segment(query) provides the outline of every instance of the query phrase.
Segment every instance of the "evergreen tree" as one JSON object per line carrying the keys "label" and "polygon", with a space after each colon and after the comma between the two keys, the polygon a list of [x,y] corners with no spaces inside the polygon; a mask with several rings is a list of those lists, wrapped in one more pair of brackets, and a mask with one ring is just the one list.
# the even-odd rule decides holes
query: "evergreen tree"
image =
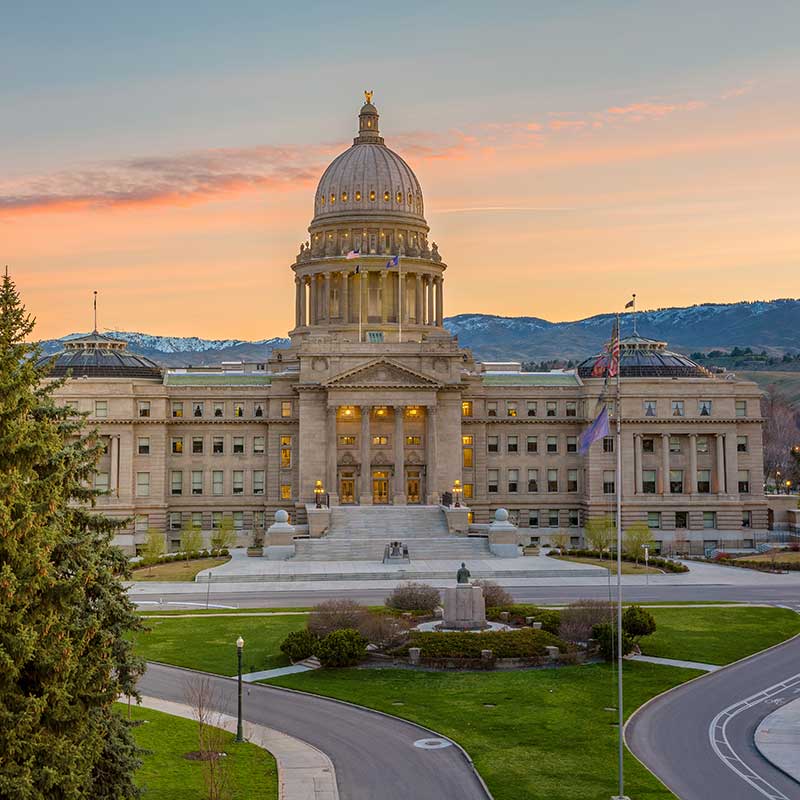
{"label": "evergreen tree", "polygon": [[95,435],[83,433],[83,419],[55,402],[52,394],[59,382],[45,380],[47,367],[37,366],[39,347],[26,343],[35,327],[7,273],[0,288],[0,797],[21,800],[126,800],[138,795],[132,778],[139,761],[129,726],[111,707],[119,693],[136,694],[135,685],[144,665],[133,655],[129,633],[142,627],[119,579],[127,575],[127,559],[110,541],[120,524],[92,511],[98,493],[90,487],[101,447]]}

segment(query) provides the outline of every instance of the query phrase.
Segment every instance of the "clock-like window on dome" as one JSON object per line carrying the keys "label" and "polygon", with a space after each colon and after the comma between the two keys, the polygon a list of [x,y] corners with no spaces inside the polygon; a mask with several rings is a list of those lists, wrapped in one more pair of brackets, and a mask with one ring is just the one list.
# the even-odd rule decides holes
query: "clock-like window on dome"
{"label": "clock-like window on dome", "polygon": [[387,191],[385,191],[383,197],[384,201],[388,202],[390,199],[390,193]]}
{"label": "clock-like window on dome", "polygon": [[356,202],[360,202],[361,200],[361,193],[358,189],[355,193],[355,200]]}
{"label": "clock-like window on dome", "polygon": [[336,198],[335,193],[332,192],[330,195],[330,203],[331,205],[335,204],[335,200]]}
{"label": "clock-like window on dome", "polygon": [[369,197],[370,201],[375,201],[376,197],[376,194],[374,190],[371,190],[369,194]]}
{"label": "clock-like window on dome", "polygon": [[323,194],[320,198],[320,202],[323,207],[325,204],[325,197]]}
{"label": "clock-like window on dome", "polygon": [[402,204],[402,201],[403,197],[402,192],[398,191],[396,196],[396,200],[397,204]]}
{"label": "clock-like window on dome", "polygon": [[343,191],[341,196],[342,202],[347,202],[348,196],[347,192],[345,191]]}

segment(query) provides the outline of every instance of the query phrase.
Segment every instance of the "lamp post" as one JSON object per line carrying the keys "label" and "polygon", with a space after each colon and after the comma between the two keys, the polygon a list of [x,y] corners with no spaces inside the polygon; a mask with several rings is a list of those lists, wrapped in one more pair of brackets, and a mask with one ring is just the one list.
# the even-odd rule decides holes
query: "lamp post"
{"label": "lamp post", "polygon": [[237,731],[235,741],[240,743],[244,741],[243,736],[242,711],[242,661],[244,641],[240,635],[236,641],[238,668],[238,702]]}
{"label": "lamp post", "polygon": [[454,505],[457,508],[461,506],[460,500],[460,496],[462,491],[461,481],[459,479],[455,479],[453,487]]}
{"label": "lamp post", "polygon": [[316,509],[322,508],[322,496],[324,492],[324,488],[321,480],[316,480],[314,489],[315,499]]}

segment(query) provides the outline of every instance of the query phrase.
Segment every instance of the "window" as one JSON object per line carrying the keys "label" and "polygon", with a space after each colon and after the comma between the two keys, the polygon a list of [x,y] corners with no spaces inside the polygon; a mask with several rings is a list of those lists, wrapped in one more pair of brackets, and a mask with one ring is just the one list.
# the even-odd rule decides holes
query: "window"
{"label": "window", "polygon": [[372,438],[372,444],[375,446],[389,446],[389,436],[383,435],[373,435]]}
{"label": "window", "polygon": [[499,470],[488,470],[488,493],[498,493],[499,475]]}
{"label": "window", "polygon": [[422,440],[420,435],[409,435],[405,437],[405,444],[408,446],[420,446]]}
{"label": "window", "polygon": [[644,417],[655,417],[657,414],[657,402],[654,400],[643,400]]}
{"label": "window", "polygon": [[244,527],[244,512],[240,511],[234,511],[232,515],[233,517],[233,524],[234,530],[242,530]]}
{"label": "window", "polygon": [[577,417],[577,401],[566,401],[565,408],[565,413],[566,417]]}
{"label": "window", "polygon": [[94,489],[101,492],[108,493],[110,485],[109,477],[109,473],[105,472],[96,472],[94,476]]}
{"label": "window", "polygon": [[546,442],[546,449],[547,453],[552,454],[558,453],[558,436],[548,436]]}
{"label": "window", "polygon": [[252,474],[253,488],[253,495],[263,495],[265,490],[265,474],[263,470],[254,470]]}
{"label": "window", "polygon": [[661,512],[655,511],[648,511],[647,514],[647,522],[648,528],[653,529],[661,529]]}
{"label": "window", "polygon": [[546,401],[546,417],[557,417],[557,401]]}
{"label": "window", "polygon": [[191,491],[192,495],[203,495],[203,474],[202,470],[192,470],[191,475]]}
{"label": "window", "polygon": [[281,417],[286,418],[292,416],[292,401],[291,400],[287,401],[281,401]]}
{"label": "window", "polygon": [[717,525],[716,512],[712,511],[703,511],[703,527],[706,529],[716,529]]}
{"label": "window", "polygon": [[579,523],[579,513],[577,509],[570,509],[568,512],[568,523],[569,527],[578,527]]}
{"label": "window", "polygon": [[684,511],[675,511],[675,529],[684,529],[688,528],[688,512]]}
{"label": "window", "polygon": [[203,454],[204,450],[204,440],[202,436],[198,437],[192,437],[192,454]]}
{"label": "window", "polygon": [[262,510],[257,510],[253,512],[253,526],[256,528],[264,528],[265,518],[265,512]]}
{"label": "window", "polygon": [[747,400],[735,400],[735,413],[736,417],[747,417]]}
{"label": "window", "polygon": [[559,511],[556,509],[552,509],[548,511],[548,526],[558,528],[559,526]]}
{"label": "window", "polygon": [[283,500],[292,500],[292,492],[290,484],[282,484],[280,487],[280,498]]}
{"label": "window", "polygon": [[473,436],[469,435],[464,435],[462,438],[462,450],[463,456],[462,461],[464,468],[472,468],[474,460],[473,440]]}
{"label": "window", "polygon": [[463,483],[463,495],[464,499],[472,499],[474,496],[474,487],[472,483]]}
{"label": "window", "polygon": [[642,453],[654,453],[655,451],[653,438],[642,438]]}
{"label": "window", "polygon": [[171,450],[172,454],[183,454],[183,437],[172,437],[171,442]]}
{"label": "window", "polygon": [[578,492],[578,469],[569,469],[567,472],[567,492]]}
{"label": "window", "polygon": [[536,417],[537,413],[538,405],[536,401],[527,401],[527,417]]}
{"label": "window", "polygon": [[234,470],[232,473],[232,493],[235,495],[240,495],[244,493],[244,470]]}
{"label": "window", "polygon": [[104,418],[108,416],[108,400],[95,400],[95,404],[94,413],[95,417]]}
{"label": "window", "polygon": [[212,454],[224,454],[224,436],[212,436]]}
{"label": "window", "polygon": [[615,470],[603,470],[603,493],[612,495],[616,493],[615,478]]}
{"label": "window", "polygon": [[748,452],[748,437],[745,435],[738,435],[737,438],[737,452]]}
{"label": "window", "polygon": [[150,493],[150,472],[137,472],[136,487],[136,497],[149,497]]}
{"label": "window", "polygon": [[151,406],[149,401],[138,401],[138,416],[141,418],[146,418],[150,417]]}
{"label": "window", "polygon": [[222,418],[224,415],[224,402],[213,402],[213,416],[216,418]]}
{"label": "window", "polygon": [[497,401],[487,401],[486,406],[487,412],[487,416],[492,417],[497,417]]}
{"label": "window", "polygon": [[538,484],[538,469],[528,469],[527,477],[528,481],[528,493],[536,493],[539,491]]}
{"label": "window", "polygon": [[752,512],[748,510],[742,510],[742,528],[748,528],[752,527]]}
{"label": "window", "polygon": [[137,442],[137,449],[138,455],[150,455],[150,437],[138,437]]}
{"label": "window", "polygon": [[738,470],[738,492],[744,494],[748,494],[750,491],[750,474],[748,470]]}
{"label": "window", "polygon": [[707,454],[709,451],[709,446],[708,437],[704,436],[698,436],[696,442],[696,448],[698,454]]}
{"label": "window", "polygon": [[254,417],[259,418],[263,417],[264,413],[263,409],[263,405],[260,403],[256,403],[254,406]]}
{"label": "window", "polygon": [[[367,331],[367,341],[370,343],[384,343],[384,331]],[[380,297],[379,290],[374,290],[378,293],[378,297]],[[372,289],[369,293],[372,294]],[[376,302],[380,302],[379,300]]]}
{"label": "window", "polygon": [[495,435],[487,436],[487,452],[492,453],[497,453],[499,450],[499,437]]}
{"label": "window", "polygon": [[369,193],[369,197],[370,201],[375,201],[376,197],[376,194],[374,190],[371,190]]}
{"label": "window", "polygon": [[681,453],[681,438],[672,435],[669,439],[669,452],[677,454]]}
{"label": "window", "polygon": [[204,402],[200,401],[192,402],[192,417],[200,418],[204,416]]}
{"label": "window", "polygon": [[134,527],[135,533],[140,534],[146,534],[149,528],[149,515],[136,515],[135,518]]}
{"label": "window", "polygon": [[682,494],[684,490],[683,487],[683,470],[670,470],[669,474],[670,488],[670,492],[673,494]]}
{"label": "window", "polygon": [[183,402],[179,401],[174,401],[171,405],[171,413],[173,418],[183,418]]}
{"label": "window", "polygon": [[216,496],[220,496],[224,494],[224,472],[221,470],[212,470],[212,494]]}
{"label": "window", "polygon": [[291,454],[292,436],[280,436],[280,466],[285,469],[291,467]]}
{"label": "window", "polygon": [[265,451],[265,437],[260,435],[253,438],[253,454],[263,454]]}
{"label": "window", "polygon": [[170,530],[174,531],[181,530],[182,524],[182,517],[181,512],[169,512],[169,526]]}
{"label": "window", "polygon": [[356,446],[356,435],[339,435],[339,445],[344,446]]}
{"label": "window", "polygon": [[698,412],[700,416],[711,416],[712,410],[712,400],[699,400],[698,405]]}
{"label": "window", "polygon": [[506,405],[507,417],[518,417],[517,402],[513,401],[507,401]]}
{"label": "window", "polygon": [[234,454],[244,454],[245,450],[245,442],[244,437],[240,436],[234,436],[232,443],[232,450]]}
{"label": "window", "polygon": [[473,417],[473,401],[462,401],[461,407],[462,413],[462,417]]}
{"label": "window", "polygon": [[603,438],[603,453],[614,453],[614,437],[608,436]]}
{"label": "window", "polygon": [[673,400],[671,403],[671,412],[673,417],[685,417],[684,405],[684,401],[677,400]]}
{"label": "window", "polygon": [[566,440],[567,446],[567,453],[576,453],[578,448],[577,437],[573,436],[567,436]]}
{"label": "window", "polygon": [[656,494],[656,470],[642,470],[642,483],[643,493],[648,494]]}
{"label": "window", "polygon": [[203,513],[198,511],[196,512],[191,512],[191,523],[192,527],[196,530],[202,530],[203,526]]}
{"label": "window", "polygon": [[529,527],[535,528],[539,527],[539,510],[529,510],[528,515],[528,523]]}
{"label": "window", "polygon": [[173,496],[182,495],[182,482],[183,474],[181,470],[173,470],[171,473],[171,493]]}
{"label": "window", "polygon": [[710,493],[710,470],[698,470],[697,477],[697,493]]}
{"label": "window", "polygon": [[509,469],[508,472],[508,493],[517,493],[518,491],[519,472],[518,469]]}
{"label": "window", "polygon": [[221,528],[223,514],[219,511],[213,511],[212,514],[212,529],[218,530],[217,529]]}
{"label": "window", "polygon": [[507,435],[507,453],[518,453],[518,435]]}
{"label": "window", "polygon": [[558,484],[558,469],[547,469],[547,488],[548,492],[558,492],[559,489]]}
{"label": "window", "polygon": [[235,402],[233,406],[233,414],[235,418],[240,418],[244,417],[244,402]]}
{"label": "window", "polygon": [[538,436],[527,436],[526,441],[526,449],[528,453],[538,453]]}

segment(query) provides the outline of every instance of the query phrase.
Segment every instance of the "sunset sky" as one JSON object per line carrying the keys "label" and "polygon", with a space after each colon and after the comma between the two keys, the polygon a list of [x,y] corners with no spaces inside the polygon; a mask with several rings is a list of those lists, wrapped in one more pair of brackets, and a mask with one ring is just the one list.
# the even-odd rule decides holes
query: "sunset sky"
{"label": "sunset sky", "polygon": [[405,157],[422,182],[428,224],[446,262],[445,314],[478,312],[569,320],[616,309],[635,291],[643,308],[800,295],[800,2],[722,0],[607,2],[594,1],[340,3],[318,2],[58,2],[5,3],[0,31],[0,265],[7,263],[44,338],[91,328],[91,291],[100,291],[100,327],[160,334],[253,339],[285,334],[294,322],[294,286],[289,268],[310,223],[315,185],[326,164],[352,142],[365,87],[373,90],[387,144]]}

